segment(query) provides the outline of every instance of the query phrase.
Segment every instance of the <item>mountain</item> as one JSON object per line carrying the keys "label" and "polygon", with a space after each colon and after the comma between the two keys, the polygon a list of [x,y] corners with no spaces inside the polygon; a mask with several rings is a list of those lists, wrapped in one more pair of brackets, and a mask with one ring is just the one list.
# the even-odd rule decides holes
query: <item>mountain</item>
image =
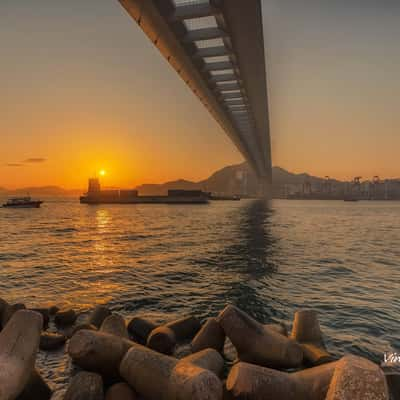
{"label": "mountain", "polygon": [[[141,195],[165,195],[170,189],[198,190],[202,190],[215,193],[226,194],[234,194],[254,196],[258,194],[258,179],[245,161],[244,163],[228,166],[221,169],[215,172],[206,179],[196,182],[181,179],[167,182],[162,184],[143,184],[136,187]],[[309,184],[315,189],[320,189],[327,184],[326,179],[310,175],[306,173],[295,174],[277,166],[272,169],[273,186],[272,184],[272,193],[273,197],[280,197],[284,196],[287,189],[291,187],[294,191],[301,191],[304,184]],[[72,196],[77,197],[86,191],[81,189],[73,190],[68,190],[55,186],[45,186],[43,187],[28,187],[10,191],[0,187],[0,195],[25,195],[28,193],[33,196],[44,196],[61,197]],[[329,182],[336,190],[344,190],[346,182],[331,179]],[[399,182],[399,180],[392,179],[385,182]]]}
{"label": "mountain", "polygon": [[[165,195],[170,189],[201,190],[224,194],[245,194],[253,195],[257,194],[258,188],[258,181],[248,164],[244,163],[228,166],[221,169],[215,172],[206,179],[196,182],[181,179],[167,182],[162,184],[143,184],[136,187],[141,195]],[[305,173],[299,174],[295,174],[279,167],[273,167],[272,173],[273,177],[273,190],[274,194],[279,193],[285,185],[301,185],[306,181],[310,182],[313,186],[321,185],[325,179],[312,176]],[[43,186],[41,187],[27,187],[10,190],[0,187],[0,192],[3,196],[7,195],[24,196],[28,194],[37,197],[42,196],[57,197],[80,196],[85,190],[81,189],[67,190],[57,186]],[[111,187],[107,187],[106,189],[111,189]]]}
{"label": "mountain", "polygon": [[143,184],[136,187],[140,194],[145,195],[165,195],[169,190],[176,189],[192,190],[201,189],[198,183],[189,181],[181,179],[181,180],[170,181],[163,184]]}
{"label": "mountain", "polygon": [[[310,175],[306,173],[302,173],[298,174],[292,173],[280,167],[273,167],[272,173],[273,179],[274,184],[282,185],[287,184],[302,184],[305,182],[309,182],[313,185],[323,184],[326,181],[325,178],[318,177]],[[338,180],[330,179],[330,183],[338,184],[345,183]]]}
{"label": "mountain", "polygon": [[7,195],[24,196],[28,195],[33,196],[41,196],[62,197],[75,196],[83,192],[80,190],[69,190],[56,186],[45,186],[41,187],[27,187],[15,189],[9,189],[11,190],[4,189],[4,192],[0,187],[0,192]]}
{"label": "mountain", "polygon": [[[191,190],[198,189],[215,193],[256,195],[258,191],[258,179],[246,162],[244,163],[225,167],[217,171],[206,179],[198,182],[193,182],[185,180],[170,181],[163,184],[147,184],[141,185],[136,188],[141,195],[155,195],[166,194],[169,189],[182,189]],[[315,177],[305,173],[299,174],[295,174],[279,167],[273,167],[272,173],[273,179],[273,185],[272,189],[275,196],[279,196],[285,185],[301,185],[305,182],[309,182],[313,186],[321,185],[325,182],[324,178]],[[332,183],[341,184],[341,182],[332,180]]]}

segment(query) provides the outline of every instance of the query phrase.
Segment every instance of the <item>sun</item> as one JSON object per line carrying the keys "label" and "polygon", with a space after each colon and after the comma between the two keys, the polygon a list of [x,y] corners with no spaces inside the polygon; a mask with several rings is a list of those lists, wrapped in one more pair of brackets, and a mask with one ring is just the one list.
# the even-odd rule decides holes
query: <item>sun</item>
{"label": "sun", "polygon": [[99,175],[101,176],[105,176],[106,175],[106,171],[103,169],[99,171]]}

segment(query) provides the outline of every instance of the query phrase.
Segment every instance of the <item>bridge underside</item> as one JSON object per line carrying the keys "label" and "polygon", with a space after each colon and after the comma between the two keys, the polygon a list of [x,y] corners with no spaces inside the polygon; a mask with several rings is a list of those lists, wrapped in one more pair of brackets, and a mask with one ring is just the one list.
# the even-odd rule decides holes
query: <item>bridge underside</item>
{"label": "bridge underside", "polygon": [[222,127],[262,181],[267,184],[271,182],[271,158],[268,103],[261,4],[259,0],[118,0],[128,12]]}

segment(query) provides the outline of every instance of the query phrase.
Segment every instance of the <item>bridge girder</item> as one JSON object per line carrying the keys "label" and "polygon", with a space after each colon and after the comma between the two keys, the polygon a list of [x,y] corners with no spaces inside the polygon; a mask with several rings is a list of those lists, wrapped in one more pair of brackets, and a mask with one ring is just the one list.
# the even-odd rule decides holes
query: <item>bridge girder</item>
{"label": "bridge girder", "polygon": [[208,110],[225,131],[259,177],[267,182],[271,182],[271,159],[268,102],[261,7],[260,0],[200,0],[189,2],[182,0],[119,0],[123,6]]}

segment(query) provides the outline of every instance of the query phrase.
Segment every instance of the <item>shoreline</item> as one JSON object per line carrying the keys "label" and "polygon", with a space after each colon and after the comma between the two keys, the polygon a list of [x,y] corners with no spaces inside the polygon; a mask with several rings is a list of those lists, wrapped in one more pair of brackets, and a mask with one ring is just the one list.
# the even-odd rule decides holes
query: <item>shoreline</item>
{"label": "shoreline", "polygon": [[[369,395],[369,399],[389,399],[387,390],[393,385],[392,379],[398,375],[390,373],[386,376],[379,366],[362,357],[347,355],[338,359],[330,354],[325,345],[316,312],[312,310],[296,311],[290,335],[285,324],[261,324],[236,307],[229,305],[218,314],[202,322],[195,316],[184,316],[180,319],[162,324],[134,315],[127,321],[119,314],[99,304],[79,323],[77,313],[71,309],[60,310],[57,306],[27,310],[23,304],[9,304],[1,298],[0,303],[1,326],[0,344],[15,340],[13,351],[30,352],[31,357],[23,357],[24,361],[19,367],[23,372],[16,381],[13,389],[19,400],[25,399],[26,392],[35,399],[72,400],[80,398],[99,400],[155,398],[153,380],[160,382],[163,398],[170,400],[213,399],[226,399],[245,398],[257,400],[262,397],[274,399],[301,399],[310,387],[317,388],[318,396],[309,399],[345,399],[334,394],[348,389],[348,378],[358,388],[353,396]],[[74,365],[65,394],[63,389],[53,393],[54,382],[45,382],[35,367],[36,352],[62,352],[60,356],[67,355]],[[181,381],[190,386],[193,397],[186,394],[176,395],[183,389]],[[372,388],[365,378],[369,373],[379,383]],[[7,369],[7,360],[3,357],[1,365]],[[208,389],[204,389],[203,378],[207,383]],[[282,381],[287,383],[287,388],[281,386]],[[21,337],[14,338],[19,330]],[[93,397],[93,386],[97,394]]]}

